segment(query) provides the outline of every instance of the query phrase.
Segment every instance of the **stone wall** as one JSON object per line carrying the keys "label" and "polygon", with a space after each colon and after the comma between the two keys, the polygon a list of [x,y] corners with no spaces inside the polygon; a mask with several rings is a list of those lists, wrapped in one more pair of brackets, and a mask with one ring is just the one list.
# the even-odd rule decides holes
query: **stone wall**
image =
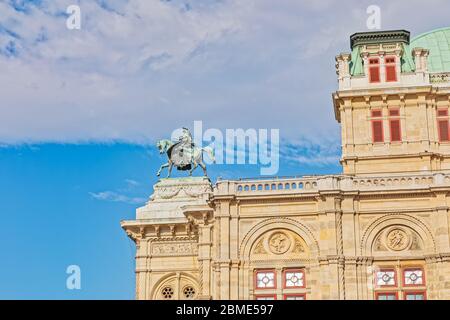
{"label": "stone wall", "polygon": [[[257,296],[270,295],[282,299],[287,294],[305,295],[306,299],[374,299],[377,294],[386,290],[375,285],[376,270],[394,269],[398,277],[396,287],[388,290],[397,292],[399,299],[412,290],[426,291],[427,299],[450,299],[450,260],[449,219],[447,194],[450,189],[450,178],[443,174],[418,174],[409,176],[378,176],[359,178],[347,176],[330,176],[305,178],[244,181],[219,181],[210,193],[207,180],[198,181],[194,184],[205,186],[186,199],[187,203],[177,202],[182,214],[178,217],[143,219],[123,222],[122,226],[137,243],[137,299],[163,299],[171,289],[173,298],[220,299],[253,299]],[[291,289],[282,287],[260,290],[255,287],[255,271],[273,269],[279,285],[282,281],[284,269],[301,269],[305,274],[305,288]],[[424,286],[410,288],[402,285],[401,273],[411,267],[424,269],[426,282]],[[172,183],[168,194],[182,194],[194,181],[168,180],[160,184]],[[152,207],[158,197],[154,196],[150,202]],[[137,209],[140,214],[147,209]]]}

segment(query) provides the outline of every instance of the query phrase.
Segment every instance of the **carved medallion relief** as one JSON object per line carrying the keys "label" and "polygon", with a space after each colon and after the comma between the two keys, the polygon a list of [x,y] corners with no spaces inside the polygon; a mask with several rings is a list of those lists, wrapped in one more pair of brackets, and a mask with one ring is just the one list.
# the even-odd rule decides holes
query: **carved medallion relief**
{"label": "carved medallion relief", "polygon": [[381,251],[400,252],[410,250],[418,250],[422,249],[422,242],[419,236],[412,230],[406,227],[400,226],[393,226],[386,229],[380,232],[376,239],[374,243],[374,251]]}
{"label": "carved medallion relief", "polygon": [[283,232],[274,232],[270,237],[268,242],[269,246],[271,252],[275,254],[282,254],[289,250],[289,249],[291,245],[291,241],[289,237]]}
{"label": "carved medallion relief", "polygon": [[266,233],[256,240],[254,246],[252,250],[252,255],[258,255],[273,256],[274,259],[278,256],[285,258],[290,255],[296,257],[300,254],[306,254],[307,250],[306,244],[302,238],[295,233],[288,230],[274,230]]}
{"label": "carved medallion relief", "polygon": [[401,251],[407,249],[409,246],[411,241],[411,237],[409,236],[405,230],[399,228],[395,228],[391,230],[390,230],[386,237],[386,243],[389,249],[396,251]]}

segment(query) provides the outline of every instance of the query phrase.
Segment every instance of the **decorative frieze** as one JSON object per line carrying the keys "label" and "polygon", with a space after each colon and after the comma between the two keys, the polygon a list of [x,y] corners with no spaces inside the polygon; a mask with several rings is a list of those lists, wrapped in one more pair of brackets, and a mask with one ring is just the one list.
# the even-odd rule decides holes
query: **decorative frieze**
{"label": "decorative frieze", "polygon": [[430,74],[430,82],[434,84],[449,83],[450,83],[450,73],[433,73],[435,74]]}
{"label": "decorative frieze", "polygon": [[196,243],[182,242],[153,242],[151,252],[153,256],[165,256],[176,255],[174,256],[183,255],[197,255],[198,251],[197,245]]}

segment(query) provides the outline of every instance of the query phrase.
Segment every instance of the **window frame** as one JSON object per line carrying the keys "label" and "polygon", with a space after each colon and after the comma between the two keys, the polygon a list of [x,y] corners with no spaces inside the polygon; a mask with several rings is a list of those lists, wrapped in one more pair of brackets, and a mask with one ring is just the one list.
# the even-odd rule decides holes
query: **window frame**
{"label": "window frame", "polygon": [[[275,269],[255,269],[254,274],[254,289],[257,290],[272,290],[277,288],[277,274]],[[263,287],[265,288],[258,287],[258,282],[257,277],[258,273],[268,273],[271,272],[274,274],[274,282],[273,287]]]}
{"label": "window frame", "polygon": [[[369,83],[381,83],[381,69],[380,58],[378,57],[374,57],[370,58],[369,56],[368,61],[368,77]],[[378,77],[377,81],[374,81],[372,75],[372,69],[376,69],[377,71]],[[372,63],[372,61],[375,61],[376,59],[376,63]]]}
{"label": "window frame", "polygon": [[403,293],[403,300],[410,301],[421,301],[419,300],[407,300],[407,295],[410,294],[419,295],[417,294],[422,294],[424,298],[422,301],[423,301],[427,300],[426,290],[405,290]]}
{"label": "window frame", "polygon": [[[306,288],[306,274],[305,269],[301,268],[285,268],[282,273],[283,285],[283,289],[293,289]],[[303,275],[303,286],[286,286],[287,279],[286,278],[286,273],[288,273],[289,272],[295,272],[302,273]]]}
{"label": "window frame", "polygon": [[[423,267],[421,266],[410,266],[402,268],[401,273],[402,271],[402,286],[407,288],[414,287],[425,287],[426,285],[425,271]],[[409,270],[421,270],[422,272],[422,279],[423,283],[421,284],[406,284],[405,274],[406,273],[404,272]]]}
{"label": "window frame", "polygon": [[[438,108],[437,111],[437,118],[448,117],[448,108],[442,107],[440,108]],[[439,115],[440,110],[441,111],[445,111],[445,115]]]}
{"label": "window frame", "polygon": [[287,297],[303,297],[303,300],[306,300],[306,293],[295,293],[291,294],[289,293],[285,293],[287,294],[283,294],[283,300],[287,300]]}
{"label": "window frame", "polygon": [[[381,119],[373,119],[375,120],[371,120],[372,138],[372,143],[376,144],[377,143],[383,143],[385,142],[384,135],[383,120]],[[379,141],[375,141],[375,129],[374,124],[376,123],[380,123],[381,125],[381,140]]]}
{"label": "window frame", "polygon": [[[374,282],[375,288],[398,288],[397,269],[394,267],[384,267],[377,270],[375,270]],[[378,278],[376,274],[378,272],[386,272],[389,271],[393,271],[394,273],[394,284],[392,285],[378,285],[377,280]]]}
{"label": "window frame", "polygon": [[[376,291],[375,294],[375,300],[380,301],[394,301],[399,300],[398,291]],[[381,295],[394,295],[395,297],[395,299],[393,300],[381,300],[377,298]]]}
{"label": "window frame", "polygon": [[[400,112],[400,108],[396,107],[392,108],[389,108],[388,111],[389,115],[388,118],[389,122],[390,140],[391,143],[398,143],[402,142],[402,132],[401,127],[402,129],[401,123]],[[399,140],[393,140],[392,137],[392,122],[394,121],[398,122],[399,138]],[[395,111],[398,112],[398,115],[391,115],[391,111]]]}
{"label": "window frame", "polygon": [[[385,143],[384,130],[383,111],[381,108],[379,109],[374,109],[370,110],[371,127],[372,135],[372,143],[375,144],[381,143]],[[375,122],[379,122],[381,124],[380,129],[381,127],[381,141],[375,141],[375,129],[374,124]],[[379,113],[379,115],[374,115],[374,113]]]}
{"label": "window frame", "polygon": [[[385,81],[388,82],[396,82],[398,81],[396,65],[397,59],[397,57],[393,56],[387,56],[384,58],[385,64]],[[389,80],[388,77],[388,67],[393,67],[394,69],[394,79],[396,80]],[[388,59],[394,59],[394,62],[387,62]]]}
{"label": "window frame", "polygon": [[[437,128],[438,134],[438,138],[440,143],[446,143],[450,142],[450,123],[448,113],[448,108],[443,107],[445,108],[437,108],[436,113]],[[443,140],[441,134],[440,123],[443,122],[444,120],[447,124],[447,140]],[[439,113],[441,111],[445,111],[445,115],[440,116]]]}
{"label": "window frame", "polygon": [[274,299],[272,300],[277,300],[277,294],[255,294],[254,296],[254,300],[260,300],[257,298],[264,298],[271,297]]}

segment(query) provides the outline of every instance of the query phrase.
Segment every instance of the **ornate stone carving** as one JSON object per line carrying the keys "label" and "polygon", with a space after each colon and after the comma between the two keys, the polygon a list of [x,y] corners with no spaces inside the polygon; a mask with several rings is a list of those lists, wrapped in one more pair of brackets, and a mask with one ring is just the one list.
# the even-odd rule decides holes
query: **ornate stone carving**
{"label": "ornate stone carving", "polygon": [[206,178],[194,177],[184,178],[162,179],[154,186],[154,192],[150,199],[145,206],[137,209],[137,219],[152,219],[179,218],[186,219],[183,209],[187,206],[208,206],[208,201],[212,193],[212,186],[210,181]]}
{"label": "ornate stone carving", "polygon": [[416,234],[412,234],[411,239],[411,243],[410,250],[421,250],[422,248],[420,241],[417,235]]}
{"label": "ornate stone carving", "polygon": [[389,249],[396,251],[402,251],[408,248],[411,242],[411,238],[405,230],[400,228],[395,228],[391,230],[387,233],[386,240],[386,244]]}
{"label": "ornate stone carving", "polygon": [[385,251],[387,250],[384,244],[383,243],[381,236],[377,236],[379,237],[375,240],[374,249],[376,251]]}
{"label": "ornate stone carving", "polygon": [[269,248],[272,253],[277,254],[281,254],[285,253],[289,250],[291,243],[291,241],[289,237],[283,232],[275,232],[270,236],[269,241]]}
{"label": "ornate stone carving", "polygon": [[197,254],[197,246],[193,243],[154,243],[152,246],[152,255],[188,255],[192,254],[193,255]]}
{"label": "ornate stone carving", "polygon": [[381,252],[392,251],[396,252],[408,250],[411,251],[418,250],[422,250],[423,246],[421,239],[416,232],[406,227],[394,226],[385,229],[379,233],[374,242],[373,247],[374,252]]}
{"label": "ornate stone carving", "polygon": [[305,249],[303,245],[299,239],[295,239],[294,247],[292,251],[294,253],[304,253],[305,251]]}
{"label": "ornate stone carving", "polygon": [[260,239],[258,243],[257,243],[253,252],[253,253],[258,254],[267,254],[267,252],[264,247],[263,243],[263,239]]}
{"label": "ornate stone carving", "polygon": [[295,233],[289,230],[281,229],[275,229],[267,232],[263,234],[254,242],[254,246],[251,250],[251,254],[259,257],[254,257],[258,260],[285,259],[298,259],[310,253],[307,246],[303,239]]}

